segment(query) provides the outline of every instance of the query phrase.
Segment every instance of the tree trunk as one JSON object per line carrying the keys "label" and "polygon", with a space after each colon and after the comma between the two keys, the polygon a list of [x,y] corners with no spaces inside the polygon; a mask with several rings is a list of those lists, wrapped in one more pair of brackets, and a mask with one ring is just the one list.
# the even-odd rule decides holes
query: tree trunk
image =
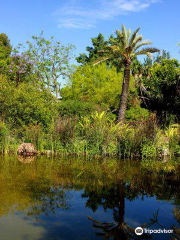
{"label": "tree trunk", "polygon": [[56,102],[58,99],[58,84],[56,78],[54,81],[54,86],[55,90]]}
{"label": "tree trunk", "polygon": [[118,121],[118,122],[122,122],[122,124],[125,120],[125,113],[127,105],[128,92],[129,88],[130,76],[130,64],[128,63],[126,63],[124,73],[124,79],[122,88],[122,92],[119,106]]}

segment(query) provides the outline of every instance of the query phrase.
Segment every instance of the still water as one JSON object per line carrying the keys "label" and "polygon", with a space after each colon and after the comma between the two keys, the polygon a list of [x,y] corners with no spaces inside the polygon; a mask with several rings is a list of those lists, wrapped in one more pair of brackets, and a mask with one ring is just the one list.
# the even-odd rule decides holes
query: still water
{"label": "still water", "polygon": [[[149,238],[166,240],[167,239],[179,239],[175,232],[180,234],[180,171],[177,169],[174,173],[154,172],[149,172],[140,162],[134,161],[118,161],[113,159],[89,160],[75,159],[65,158],[67,159],[58,158],[54,159],[42,157],[25,159],[21,157],[0,157],[0,240],[93,240],[108,239],[112,240],[141,239]],[[142,235],[138,237],[135,233],[134,229],[144,224],[148,224],[145,227],[149,229],[175,229],[174,234],[161,234]]]}

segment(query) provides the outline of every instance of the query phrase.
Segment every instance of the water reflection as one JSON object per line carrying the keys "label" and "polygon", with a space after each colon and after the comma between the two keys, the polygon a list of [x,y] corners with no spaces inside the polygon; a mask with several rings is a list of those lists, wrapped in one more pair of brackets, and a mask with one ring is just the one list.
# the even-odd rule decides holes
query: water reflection
{"label": "water reflection", "polygon": [[30,163],[34,161],[35,161],[36,157],[37,156],[28,156],[18,155],[17,157],[19,162],[26,164],[26,163]]}
{"label": "water reflection", "polygon": [[[105,222],[101,222],[97,221],[91,217],[88,218],[92,221],[94,222],[93,227],[96,229],[100,230],[100,232],[96,232],[97,236],[101,236],[106,240],[111,238],[114,240],[118,240],[122,239],[127,240],[135,239],[138,237],[135,233],[135,229],[127,225],[124,220],[125,210],[125,184],[122,180],[117,182],[116,191],[113,198],[111,199],[108,195],[108,199],[107,201],[114,199],[115,201],[113,205],[113,214],[114,222],[109,222],[111,223]],[[144,235],[137,238],[139,239],[148,239],[153,237],[149,234],[142,234]],[[141,226],[144,227],[145,225]],[[109,203],[112,204],[112,203],[113,202]]]}
{"label": "water reflection", "polygon": [[[175,237],[174,235],[172,239],[176,239],[178,237],[179,240],[180,238],[180,227],[174,226],[172,226],[172,230],[173,229],[175,234],[177,235]],[[174,211],[173,210],[174,214],[176,220],[179,224],[180,226],[180,211],[177,207],[173,209],[175,210]]]}
{"label": "water reflection", "polygon": [[[26,228],[26,239],[36,240],[56,239],[62,240],[107,239],[138,239],[134,232],[134,228],[138,227],[148,222],[153,213],[159,208],[161,208],[159,222],[167,228],[174,229],[175,234],[179,235],[179,225],[180,187],[180,180],[179,169],[174,173],[164,173],[150,172],[142,167],[140,162],[132,162],[130,161],[122,162],[111,159],[101,160],[63,159],[49,159],[42,157],[33,159],[32,161],[20,160],[15,157],[7,157],[0,160],[0,222],[6,230],[8,225],[9,231],[1,229],[1,235],[0,239],[5,240],[11,238],[20,240],[25,239],[24,235],[14,235],[13,226],[13,219],[18,224],[17,228],[21,229],[22,221],[27,223]],[[34,228],[38,229],[41,233],[41,238],[38,234],[33,236],[28,229]],[[153,239],[168,239],[173,236],[153,235]],[[143,235],[143,238],[149,238],[149,235]],[[24,161],[30,164],[21,164]],[[11,226],[6,222],[12,222]],[[175,209],[173,216],[173,209]]]}

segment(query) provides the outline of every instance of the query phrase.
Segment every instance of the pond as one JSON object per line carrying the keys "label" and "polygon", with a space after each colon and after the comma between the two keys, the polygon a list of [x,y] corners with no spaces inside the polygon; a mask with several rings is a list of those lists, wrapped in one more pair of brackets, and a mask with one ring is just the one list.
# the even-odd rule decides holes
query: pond
{"label": "pond", "polygon": [[[104,158],[105,159],[98,159],[52,158],[43,157],[25,158],[14,156],[1,157],[0,162],[0,240],[89,240],[112,239],[112,240],[141,239],[149,238],[166,240],[167,239],[179,239],[178,232],[180,233],[180,172],[178,168],[176,171],[165,173],[166,172],[148,171],[140,161],[120,160]],[[166,229],[175,231],[171,234],[163,233],[150,233],[139,235],[135,235],[135,228],[142,226],[147,229],[152,230]]]}

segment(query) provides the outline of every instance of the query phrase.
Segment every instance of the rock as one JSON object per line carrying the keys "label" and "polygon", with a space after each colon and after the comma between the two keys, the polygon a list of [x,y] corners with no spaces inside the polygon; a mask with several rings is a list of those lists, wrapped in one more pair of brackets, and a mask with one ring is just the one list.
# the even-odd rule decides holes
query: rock
{"label": "rock", "polygon": [[47,156],[51,156],[52,155],[52,151],[50,150],[46,150],[45,152]]}
{"label": "rock", "polygon": [[31,156],[36,155],[37,153],[37,152],[34,145],[30,143],[24,143],[19,146],[17,151],[18,155]]}

